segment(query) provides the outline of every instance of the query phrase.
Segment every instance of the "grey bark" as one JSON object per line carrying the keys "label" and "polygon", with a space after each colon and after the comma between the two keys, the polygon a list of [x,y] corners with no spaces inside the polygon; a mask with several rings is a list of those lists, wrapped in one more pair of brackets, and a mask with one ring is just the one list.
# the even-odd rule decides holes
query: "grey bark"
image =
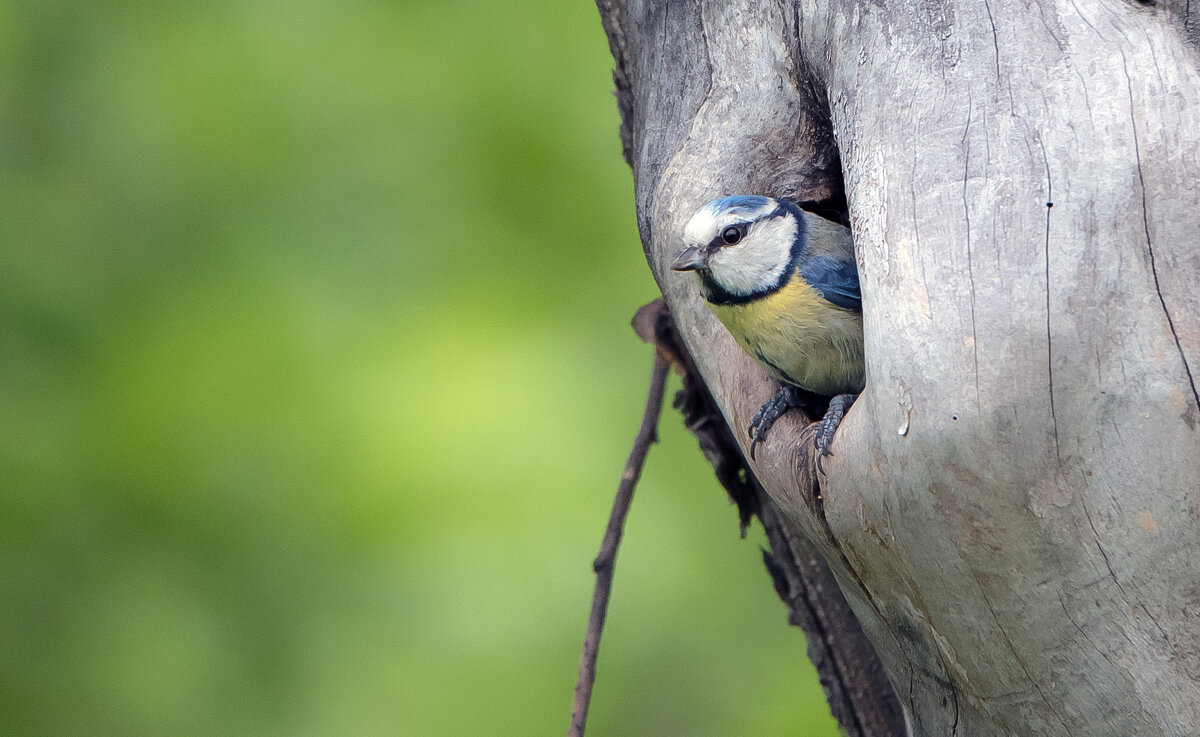
{"label": "grey bark", "polygon": [[823,556],[874,645],[918,735],[1190,735],[1200,733],[1200,296],[1200,75],[1197,70],[1197,26],[1190,0],[1160,4],[1088,0],[973,0],[911,3],[732,0],[600,0],[613,52],[626,151],[634,171],[638,222],[648,260],[702,375],[744,448],[749,417],[775,387],[704,307],[690,278],[669,271],[685,220],[705,201],[720,194],[750,193],[838,202],[844,192],[857,246],[864,296],[868,386],[840,428],[817,498],[801,418],[785,417],[772,431],[752,468],[771,497]]}

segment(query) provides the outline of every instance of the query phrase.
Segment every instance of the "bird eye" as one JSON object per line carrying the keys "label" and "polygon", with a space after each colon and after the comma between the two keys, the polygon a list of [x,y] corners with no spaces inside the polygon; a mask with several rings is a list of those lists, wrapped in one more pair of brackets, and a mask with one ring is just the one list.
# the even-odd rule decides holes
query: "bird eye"
{"label": "bird eye", "polygon": [[737,226],[728,226],[722,230],[721,235],[723,242],[727,245],[733,245],[739,243],[743,237],[743,229]]}

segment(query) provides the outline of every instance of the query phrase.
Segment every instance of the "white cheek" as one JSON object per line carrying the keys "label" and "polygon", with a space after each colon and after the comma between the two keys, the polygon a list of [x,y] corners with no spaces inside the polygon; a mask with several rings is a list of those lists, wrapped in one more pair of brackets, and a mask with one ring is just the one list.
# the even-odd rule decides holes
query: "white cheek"
{"label": "white cheek", "polygon": [[715,280],[729,291],[738,294],[747,294],[770,288],[778,283],[791,262],[791,251],[798,226],[792,217],[780,217],[756,223],[745,241],[738,245],[722,248],[713,255],[710,262]]}
{"label": "white cheek", "polygon": [[787,261],[779,261],[773,255],[760,253],[749,249],[750,242],[742,246],[726,247],[717,252],[711,259],[712,269],[720,284],[729,291],[739,294],[748,294],[762,289],[777,282]]}
{"label": "white cheek", "polygon": [[797,231],[797,224],[794,218],[789,215],[766,220],[756,224],[753,239],[759,247],[771,251],[767,256],[783,261],[789,259],[791,250]]}

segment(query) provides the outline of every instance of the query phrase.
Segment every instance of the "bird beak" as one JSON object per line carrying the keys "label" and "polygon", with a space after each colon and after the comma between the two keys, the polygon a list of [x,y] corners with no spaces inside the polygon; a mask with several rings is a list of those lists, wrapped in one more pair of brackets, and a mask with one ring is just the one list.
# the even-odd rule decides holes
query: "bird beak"
{"label": "bird beak", "polygon": [[698,247],[694,246],[688,246],[676,259],[672,264],[670,268],[676,271],[693,271],[707,268],[707,259]]}

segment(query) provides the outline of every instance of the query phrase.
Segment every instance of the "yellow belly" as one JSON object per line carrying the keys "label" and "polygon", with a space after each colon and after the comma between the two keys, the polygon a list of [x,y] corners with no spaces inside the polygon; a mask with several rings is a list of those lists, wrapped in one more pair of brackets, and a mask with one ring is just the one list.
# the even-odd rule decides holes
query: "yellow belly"
{"label": "yellow belly", "polygon": [[861,391],[865,382],[862,318],[860,314],[838,307],[821,298],[810,286],[797,276],[781,289],[762,298],[740,305],[708,305],[740,345],[779,380],[819,394],[830,396]]}

